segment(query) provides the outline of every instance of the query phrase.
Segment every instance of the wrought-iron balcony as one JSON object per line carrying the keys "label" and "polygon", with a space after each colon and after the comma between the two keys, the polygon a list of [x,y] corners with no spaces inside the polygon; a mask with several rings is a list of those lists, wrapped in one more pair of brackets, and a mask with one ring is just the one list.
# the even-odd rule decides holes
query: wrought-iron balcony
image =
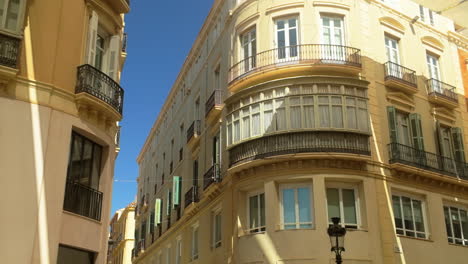
{"label": "wrought-iron balcony", "polygon": [[290,66],[295,64],[302,65],[312,65],[329,67],[330,66],[335,66],[335,68],[339,68],[351,70],[353,72],[360,71],[361,67],[361,59],[360,50],[352,47],[338,45],[320,44],[306,44],[277,48],[265,51],[244,59],[232,66],[229,71],[229,82],[231,83],[237,80],[245,77],[255,72],[266,70],[269,68],[275,68],[283,66]]}
{"label": "wrought-iron balcony", "polygon": [[[122,52],[126,53],[127,47],[127,40],[128,36],[127,33],[123,33],[122,46]],[[128,1],[130,0],[126,0]]]}
{"label": "wrought-iron balcony", "polygon": [[434,103],[439,104],[450,107],[450,108],[454,108],[458,106],[458,96],[456,92],[456,88],[453,86],[433,78],[426,81],[427,86],[428,90],[429,100]]}
{"label": "wrought-iron balcony", "polygon": [[397,64],[389,61],[384,64],[385,74],[385,85],[405,91],[411,93],[415,93],[418,91],[417,86],[417,80],[416,76],[415,71]]}
{"label": "wrought-iron balcony", "polygon": [[212,183],[219,182],[220,180],[220,168],[219,164],[215,164],[204,174],[203,181],[203,188],[204,190],[208,188]]}
{"label": "wrought-iron balcony", "polygon": [[219,117],[223,107],[222,95],[222,91],[220,90],[215,90],[208,99],[205,104],[205,118],[210,122],[216,119],[216,117]]}
{"label": "wrought-iron balcony", "polygon": [[0,65],[3,66],[16,70],[19,58],[20,43],[20,39],[6,35],[2,34],[0,34]]}
{"label": "wrought-iron balcony", "polygon": [[389,159],[389,163],[393,164],[395,163],[402,164],[446,175],[463,179],[468,180],[468,163],[457,161],[453,159],[436,154],[417,149],[412,147],[397,143],[392,143],[388,145],[390,161]]}
{"label": "wrought-iron balcony", "polygon": [[192,186],[185,194],[185,207],[187,207],[193,203],[195,203],[199,201],[198,192],[198,186]]}
{"label": "wrought-iron balcony", "polygon": [[124,91],[117,82],[116,82],[106,74],[97,69],[89,64],[85,64],[78,67],[77,75],[76,94],[85,93],[89,94],[103,102],[107,104],[111,107],[121,115],[123,108],[123,103]]}
{"label": "wrought-iron balcony", "polygon": [[300,132],[286,133],[261,137],[256,139],[244,142],[229,149],[230,165],[231,166],[248,161],[289,154],[308,153],[333,153],[354,154],[370,156],[369,135],[350,132],[320,131],[309,131],[305,132]]}
{"label": "wrought-iron balcony", "polygon": [[66,211],[70,212],[90,218],[96,220],[100,221],[101,219],[103,193],[78,183],[67,180],[65,190],[64,204],[63,209]]}

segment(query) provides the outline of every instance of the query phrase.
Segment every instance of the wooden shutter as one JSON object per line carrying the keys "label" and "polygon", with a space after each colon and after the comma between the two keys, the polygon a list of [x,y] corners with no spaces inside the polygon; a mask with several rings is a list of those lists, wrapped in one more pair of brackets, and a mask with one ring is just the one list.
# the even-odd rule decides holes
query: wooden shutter
{"label": "wooden shutter", "polygon": [[120,36],[116,35],[115,35],[110,38],[109,51],[109,61],[108,76],[112,78],[113,80],[117,81],[118,77],[119,61],[120,49],[120,45],[121,41]]}
{"label": "wooden shutter", "polygon": [[155,202],[155,225],[161,224],[162,216],[162,200],[158,198]]}
{"label": "wooden shutter", "polygon": [[453,127],[452,129],[451,127],[452,140],[453,138],[454,154],[455,160],[462,162],[465,162],[465,157],[463,141],[463,136],[462,129],[458,127]]}
{"label": "wooden shutter", "polygon": [[439,148],[439,154],[442,156],[450,157],[451,156],[450,153],[444,153],[446,152],[444,146],[442,131],[442,129],[439,121],[436,121],[436,128],[437,140]]}
{"label": "wooden shutter", "polygon": [[89,22],[88,37],[87,63],[94,66],[95,62],[96,48],[97,33],[98,27],[98,15],[93,9],[91,17]]}
{"label": "wooden shutter", "polygon": [[173,176],[173,204],[174,208],[175,208],[180,205],[180,200],[181,182],[181,177],[179,176]]}
{"label": "wooden shutter", "polygon": [[424,145],[423,134],[422,129],[421,118],[420,114],[416,113],[413,113],[409,115],[413,142],[413,147],[419,150],[424,150]]}
{"label": "wooden shutter", "polygon": [[397,125],[396,110],[394,106],[389,106],[387,107],[388,117],[389,127],[390,139],[391,143],[398,143],[398,134]]}
{"label": "wooden shutter", "polygon": [[167,196],[166,201],[167,199],[166,203],[167,201],[166,210],[166,215],[169,216],[171,212],[171,192],[169,189],[167,192]]}

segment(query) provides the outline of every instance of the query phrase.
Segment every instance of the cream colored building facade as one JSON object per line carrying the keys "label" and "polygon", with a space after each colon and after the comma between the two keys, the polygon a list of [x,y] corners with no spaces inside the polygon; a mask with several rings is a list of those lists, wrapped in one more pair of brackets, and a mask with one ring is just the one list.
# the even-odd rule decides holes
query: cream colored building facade
{"label": "cream colored building facade", "polygon": [[346,227],[344,263],[364,264],[377,263],[465,263],[468,258],[468,168],[464,146],[468,139],[468,118],[457,49],[467,49],[467,40],[455,32],[454,22],[423,8],[424,18],[412,20],[421,13],[419,5],[411,1],[352,0],[348,1],[262,0],[230,1],[219,0],[215,2],[137,159],[139,168],[135,239],[133,262],[137,264],[201,263],[278,264],[335,263],[326,231],[332,216],[338,216]]}
{"label": "cream colored building facade", "polygon": [[122,119],[123,89],[119,86],[121,72],[126,55],[122,48],[124,41],[124,14],[129,11],[129,3],[125,0],[83,0],[79,1],[57,0],[5,0],[0,3],[0,177],[1,194],[0,205],[3,209],[0,225],[0,262],[20,264],[31,263],[105,263],[106,258],[114,164],[118,148],[118,121]]}
{"label": "cream colored building facade", "polygon": [[135,216],[135,207],[137,203],[133,202],[126,207],[118,210],[117,210],[110,222],[109,252],[108,254],[107,261],[108,264],[131,264],[131,256],[134,245]]}

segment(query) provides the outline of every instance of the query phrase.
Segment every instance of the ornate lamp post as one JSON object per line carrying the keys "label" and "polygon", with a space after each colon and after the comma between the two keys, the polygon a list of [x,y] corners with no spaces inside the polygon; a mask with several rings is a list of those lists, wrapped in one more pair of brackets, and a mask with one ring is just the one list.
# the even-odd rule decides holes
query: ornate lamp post
{"label": "ornate lamp post", "polygon": [[344,243],[344,237],[346,233],[346,229],[340,225],[339,226],[340,220],[339,216],[331,218],[333,224],[328,228],[327,232],[330,238],[331,246],[331,251],[334,251],[336,255],[336,264],[341,264],[342,262],[341,254],[344,250],[345,252]]}

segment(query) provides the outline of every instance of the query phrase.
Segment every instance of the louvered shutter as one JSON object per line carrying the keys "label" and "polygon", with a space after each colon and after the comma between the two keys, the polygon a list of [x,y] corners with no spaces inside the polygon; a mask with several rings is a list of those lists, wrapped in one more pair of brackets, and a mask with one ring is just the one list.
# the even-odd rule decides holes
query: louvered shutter
{"label": "louvered shutter", "polygon": [[397,127],[396,110],[394,106],[389,106],[387,107],[388,117],[389,127],[390,139],[391,143],[398,143],[398,134]]}
{"label": "louvered shutter", "polygon": [[93,66],[95,65],[96,45],[97,36],[98,24],[98,15],[93,9],[92,14],[89,22],[88,37],[88,44],[87,49],[88,47],[87,54],[87,63]]}
{"label": "louvered shutter", "polygon": [[155,224],[157,225],[161,224],[162,216],[162,200],[160,199],[156,199],[155,204]]}
{"label": "louvered shutter", "polygon": [[175,208],[180,205],[180,200],[181,182],[181,177],[179,176],[173,176],[173,204],[174,208]]}
{"label": "louvered shutter", "polygon": [[120,44],[121,40],[119,35],[115,35],[110,38],[109,51],[109,61],[108,76],[112,78],[113,80],[117,81],[118,77],[119,59],[120,51],[119,53],[120,48]]}
{"label": "louvered shutter", "polygon": [[424,143],[423,136],[421,119],[421,115],[417,113],[414,113],[409,115],[410,122],[413,142],[413,147],[419,150],[424,150]]}
{"label": "louvered shutter", "polygon": [[463,141],[463,136],[462,129],[458,127],[453,127],[452,129],[451,127],[452,140],[453,138],[454,154],[455,160],[459,161],[460,162],[465,162],[465,157]]}

